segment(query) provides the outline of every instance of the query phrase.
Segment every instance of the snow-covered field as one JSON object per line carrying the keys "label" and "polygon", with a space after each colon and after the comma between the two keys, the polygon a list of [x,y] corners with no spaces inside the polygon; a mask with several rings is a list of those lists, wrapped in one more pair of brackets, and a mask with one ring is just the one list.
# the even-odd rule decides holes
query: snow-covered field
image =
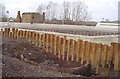
{"label": "snow-covered field", "polygon": [[[8,23],[4,22],[2,23],[0,23],[2,26],[3,27],[11,27],[22,29],[22,28],[35,29],[67,29],[74,30],[78,30],[82,31],[80,30],[93,31],[108,32],[119,32],[119,28],[116,24],[116,26],[104,26],[106,27],[102,26],[85,26],[71,25],[66,25],[52,24],[40,24],[36,23],[32,24],[28,23],[12,23],[14,22],[9,23],[9,26],[8,25]],[[116,42],[116,43],[120,42],[119,40],[118,40],[120,36],[118,35],[111,35],[97,36],[91,36],[77,35],[70,34],[58,33],[52,32],[48,32],[46,33],[51,33],[56,34],[60,36],[67,36],[68,40],[70,38],[76,39],[80,39],[92,42],[98,43],[109,44],[109,46],[111,42]],[[39,32],[47,32],[45,31],[36,31]]]}

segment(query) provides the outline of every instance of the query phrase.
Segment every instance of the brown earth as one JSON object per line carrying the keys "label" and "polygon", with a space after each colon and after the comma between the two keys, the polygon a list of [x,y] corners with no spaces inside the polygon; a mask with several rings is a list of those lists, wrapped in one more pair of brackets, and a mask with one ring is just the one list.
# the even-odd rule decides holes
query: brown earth
{"label": "brown earth", "polygon": [[[91,74],[90,70],[88,69],[86,73],[83,69],[82,72],[82,74],[78,73],[76,74],[78,75],[67,72],[61,72],[62,69],[80,67],[80,64],[77,62],[69,62],[61,60],[56,57],[51,53],[46,53],[43,49],[39,48],[27,41],[22,39],[14,39],[4,38],[3,36],[2,41],[2,72],[2,76],[5,77],[81,77],[82,75],[86,76],[90,76]],[[69,71],[68,69],[67,71]]]}

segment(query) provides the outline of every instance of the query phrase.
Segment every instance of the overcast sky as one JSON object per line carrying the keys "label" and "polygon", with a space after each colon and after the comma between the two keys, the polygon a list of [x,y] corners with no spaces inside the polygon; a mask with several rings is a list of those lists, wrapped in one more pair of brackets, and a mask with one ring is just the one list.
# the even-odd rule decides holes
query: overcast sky
{"label": "overcast sky", "polygon": [[[98,21],[102,20],[102,18],[108,19],[111,20],[117,20],[118,18],[118,1],[120,1],[120,0],[81,0],[83,1],[88,5],[88,9],[93,18],[93,20],[97,20]],[[28,11],[32,12],[36,11],[37,8],[39,4],[44,3],[46,3],[50,1],[57,2],[59,5],[59,3],[67,0],[4,0],[0,0],[0,3],[4,4],[6,6],[6,10],[10,11],[9,12],[9,16],[12,17],[16,17],[17,11],[21,11],[21,13],[24,12],[30,12]],[[77,1],[75,0],[69,0],[68,1]]]}

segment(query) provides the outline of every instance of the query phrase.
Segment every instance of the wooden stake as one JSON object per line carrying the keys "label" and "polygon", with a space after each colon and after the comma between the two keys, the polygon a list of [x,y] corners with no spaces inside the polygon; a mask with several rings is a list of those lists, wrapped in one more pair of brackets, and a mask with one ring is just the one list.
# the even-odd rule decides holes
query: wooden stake
{"label": "wooden stake", "polygon": [[61,51],[61,39],[62,38],[58,37],[58,58],[62,57],[61,56],[61,53],[60,55]]}
{"label": "wooden stake", "polygon": [[104,68],[106,64],[107,52],[108,48],[107,45],[102,45],[102,49],[101,56],[101,64]]}
{"label": "wooden stake", "polygon": [[91,43],[90,48],[91,46],[90,55],[90,61],[93,68],[95,67],[95,60],[96,48],[96,44],[95,43]]}
{"label": "wooden stake", "polygon": [[81,54],[81,64],[84,64],[84,60],[85,48],[85,41],[82,41],[81,44],[81,50],[80,48]]}
{"label": "wooden stake", "polygon": [[79,59],[79,49],[80,45],[80,41],[79,38],[76,42],[75,40],[75,50],[76,60],[78,63]]}
{"label": "wooden stake", "polygon": [[57,53],[57,36],[55,34],[54,39],[54,55],[58,54]]}
{"label": "wooden stake", "polygon": [[[35,32],[33,30],[32,35],[32,44],[36,43],[35,42]],[[28,32],[27,35],[28,37]],[[27,39],[28,39],[28,38],[27,37]]]}
{"label": "wooden stake", "polygon": [[86,62],[88,63],[89,62],[89,58],[90,48],[90,42],[88,42],[86,41],[85,49],[85,53],[84,57]]}
{"label": "wooden stake", "polygon": [[72,40],[71,49],[71,61],[74,61],[75,54],[74,49],[75,51],[75,40]]}
{"label": "wooden stake", "polygon": [[35,45],[36,43],[36,47],[38,47],[39,43],[39,33],[36,33],[35,43],[36,41]]}
{"label": "wooden stake", "polygon": [[52,54],[53,50],[52,52],[53,48],[53,34],[51,34],[50,37],[50,51]]}
{"label": "wooden stake", "polygon": [[112,46],[108,46],[107,55],[107,62],[106,60],[107,64],[108,66],[109,64],[112,59],[113,50]]}
{"label": "wooden stake", "polygon": [[66,38],[62,38],[61,41],[62,39],[61,43],[62,41],[61,45],[62,44],[61,52],[62,56],[62,60],[64,60],[65,56],[65,50]]}
{"label": "wooden stake", "polygon": [[95,57],[96,63],[95,64],[96,70],[96,74],[100,73],[99,72],[100,59],[100,56],[102,44],[100,43],[98,44],[96,44],[96,53]]}
{"label": "wooden stake", "polygon": [[49,34],[46,34],[46,52],[49,52]]}
{"label": "wooden stake", "polygon": [[119,71],[120,71],[120,44],[116,43],[112,43],[113,50],[114,56],[114,70]]}
{"label": "wooden stake", "polygon": [[67,43],[67,47],[66,45],[67,49],[67,61],[69,61],[70,51],[70,40],[68,38]]}
{"label": "wooden stake", "polygon": [[39,47],[43,46],[42,45],[42,36],[43,35],[39,34]]}

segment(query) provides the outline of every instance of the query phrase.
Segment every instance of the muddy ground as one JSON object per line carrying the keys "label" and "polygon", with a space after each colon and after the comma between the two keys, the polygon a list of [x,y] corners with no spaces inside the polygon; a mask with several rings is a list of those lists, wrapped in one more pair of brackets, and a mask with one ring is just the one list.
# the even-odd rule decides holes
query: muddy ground
{"label": "muddy ground", "polygon": [[[51,53],[47,53],[43,50],[40,48],[34,47],[36,46],[27,41],[22,39],[11,39],[3,37],[2,40],[2,45],[1,43],[2,47],[2,77],[81,77],[84,75],[77,74],[77,75],[75,74],[67,73],[59,71],[60,69],[67,68],[76,67],[80,66],[80,64],[76,62],[68,62],[61,60],[56,57]],[[89,74],[89,70],[86,72],[84,73]]]}

